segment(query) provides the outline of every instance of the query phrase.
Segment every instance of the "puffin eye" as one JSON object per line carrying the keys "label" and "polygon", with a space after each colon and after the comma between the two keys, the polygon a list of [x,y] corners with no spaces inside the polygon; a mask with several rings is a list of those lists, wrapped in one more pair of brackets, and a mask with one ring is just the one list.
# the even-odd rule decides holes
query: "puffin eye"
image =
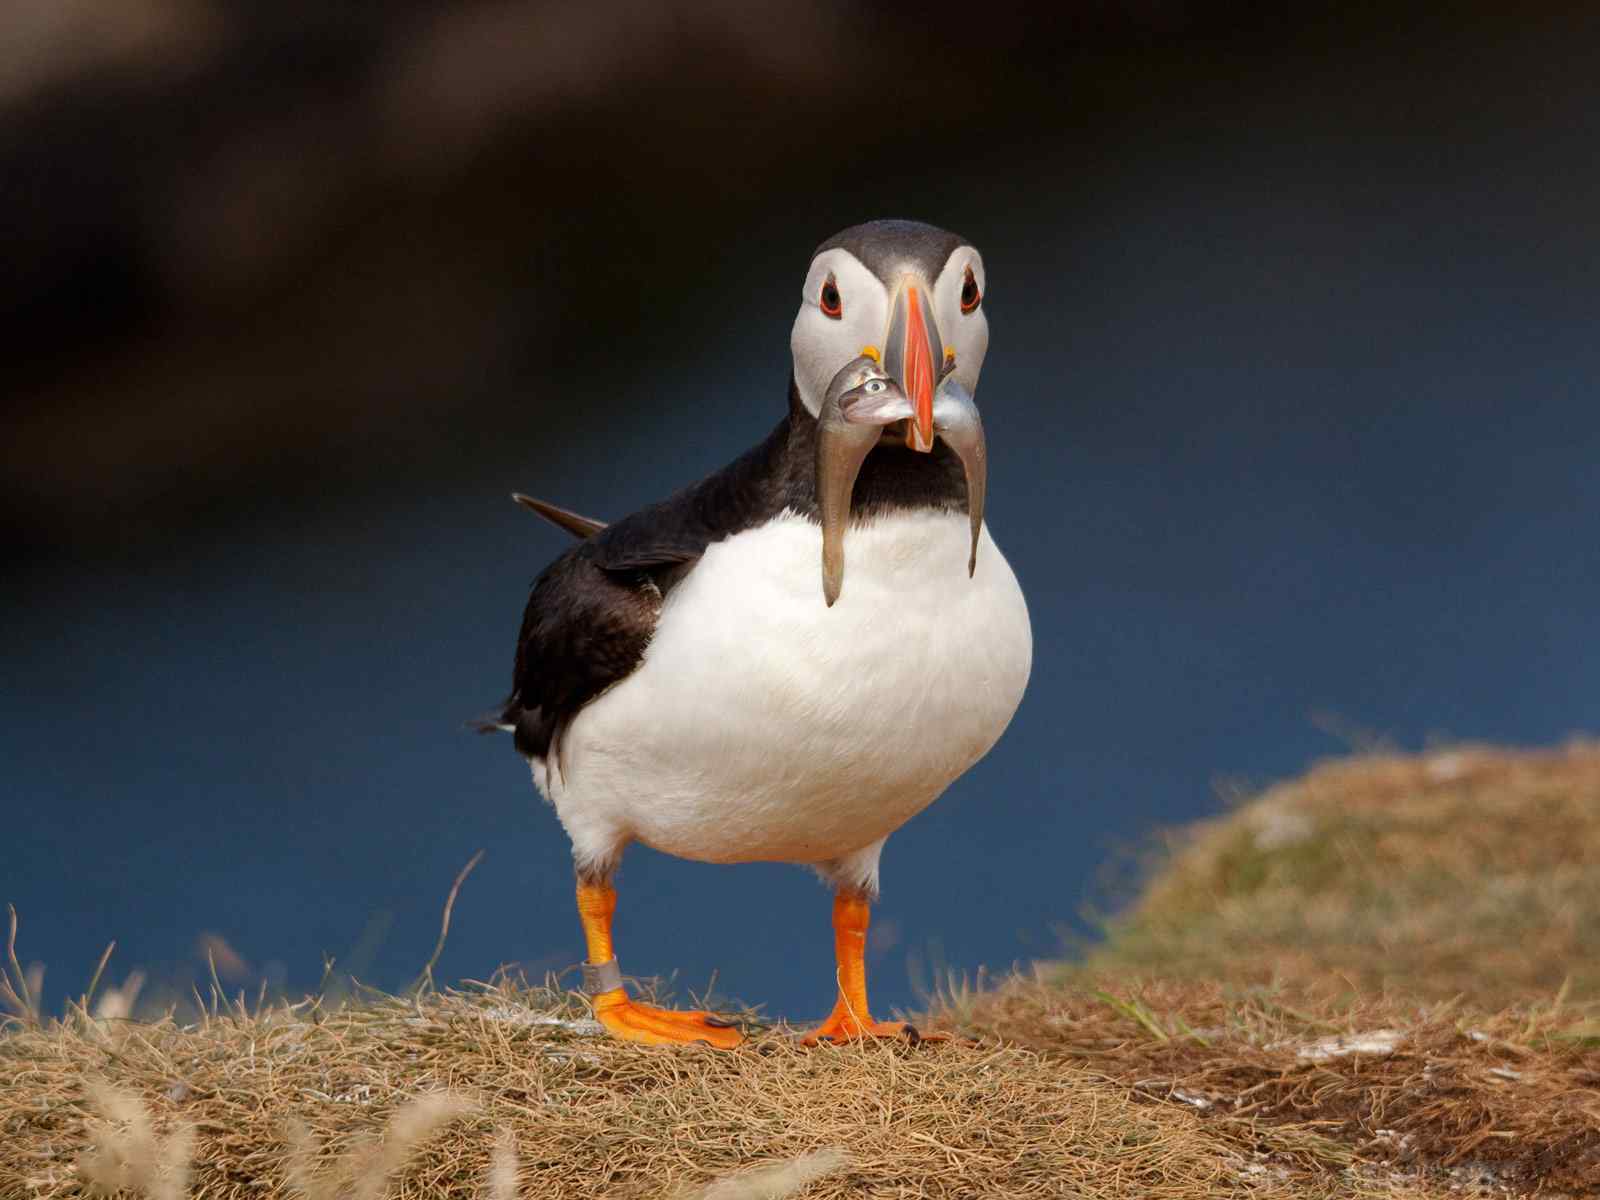
{"label": "puffin eye", "polygon": [[838,319],[842,317],[842,299],[836,285],[834,276],[830,274],[822,286],[819,298],[819,304],[822,311],[825,315],[833,319]]}
{"label": "puffin eye", "polygon": [[968,314],[976,310],[981,303],[982,297],[972,270],[969,266],[966,270],[960,297],[960,306],[963,313]]}

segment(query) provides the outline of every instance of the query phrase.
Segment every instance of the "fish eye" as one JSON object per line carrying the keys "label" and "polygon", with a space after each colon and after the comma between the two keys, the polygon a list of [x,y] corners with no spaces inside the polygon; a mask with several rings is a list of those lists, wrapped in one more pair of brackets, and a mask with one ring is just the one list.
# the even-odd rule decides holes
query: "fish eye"
{"label": "fish eye", "polygon": [[885,385],[883,381],[879,379],[873,379],[866,384],[865,391],[871,394],[877,394],[885,391]]}
{"label": "fish eye", "polygon": [[823,284],[820,292],[819,305],[824,314],[833,319],[838,319],[842,317],[842,299],[838,290],[834,276],[830,274]]}
{"label": "fish eye", "polygon": [[982,297],[973,272],[970,266],[966,269],[960,297],[960,306],[963,314],[969,314],[974,311],[980,306]]}

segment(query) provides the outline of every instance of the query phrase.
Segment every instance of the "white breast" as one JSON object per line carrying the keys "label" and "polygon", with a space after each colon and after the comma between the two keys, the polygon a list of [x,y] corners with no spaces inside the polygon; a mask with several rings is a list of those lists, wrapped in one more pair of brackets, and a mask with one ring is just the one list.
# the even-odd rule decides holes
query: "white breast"
{"label": "white breast", "polygon": [[666,599],[654,637],[638,670],[580,711],[563,736],[560,772],[534,774],[572,836],[579,858],[603,858],[635,838],[677,856],[718,862],[768,860],[814,863],[840,857],[882,839],[929,803],[994,745],[1020,702],[1032,660],[1027,610],[1015,577],[984,529],[974,577],[966,575],[970,529],[965,515],[924,512],[890,515],[846,533],[844,591],[831,609],[822,601],[819,526],[790,514],[714,545]]}

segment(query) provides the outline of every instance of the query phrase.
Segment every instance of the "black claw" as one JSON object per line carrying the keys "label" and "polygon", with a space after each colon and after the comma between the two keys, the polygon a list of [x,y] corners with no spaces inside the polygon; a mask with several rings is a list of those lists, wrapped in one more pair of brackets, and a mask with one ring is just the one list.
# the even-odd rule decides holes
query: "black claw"
{"label": "black claw", "polygon": [[923,1040],[922,1036],[915,1026],[909,1023],[905,1023],[903,1027],[903,1031],[912,1047],[919,1046]]}
{"label": "black claw", "polygon": [[704,1023],[715,1028],[730,1028],[735,1027],[740,1023],[735,1019],[731,1019],[708,1015],[703,1018]]}

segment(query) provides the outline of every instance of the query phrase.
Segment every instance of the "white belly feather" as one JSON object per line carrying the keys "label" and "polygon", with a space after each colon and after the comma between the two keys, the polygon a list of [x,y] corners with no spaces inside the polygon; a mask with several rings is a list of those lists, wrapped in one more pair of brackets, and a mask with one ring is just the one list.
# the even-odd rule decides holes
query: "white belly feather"
{"label": "white belly feather", "polygon": [[831,609],[822,602],[819,526],[790,514],[710,546],[694,569],[667,595],[652,642],[636,672],[582,709],[563,735],[560,773],[535,764],[535,780],[554,804],[580,858],[604,858],[632,839],[681,857],[718,862],[768,860],[817,864],[876,843],[922,809],[991,748],[1012,717],[1030,674],[1031,636],[1026,607],[1012,571],[984,529],[974,578],[967,578],[969,527],[965,514],[895,513],[846,532],[843,594]]}

